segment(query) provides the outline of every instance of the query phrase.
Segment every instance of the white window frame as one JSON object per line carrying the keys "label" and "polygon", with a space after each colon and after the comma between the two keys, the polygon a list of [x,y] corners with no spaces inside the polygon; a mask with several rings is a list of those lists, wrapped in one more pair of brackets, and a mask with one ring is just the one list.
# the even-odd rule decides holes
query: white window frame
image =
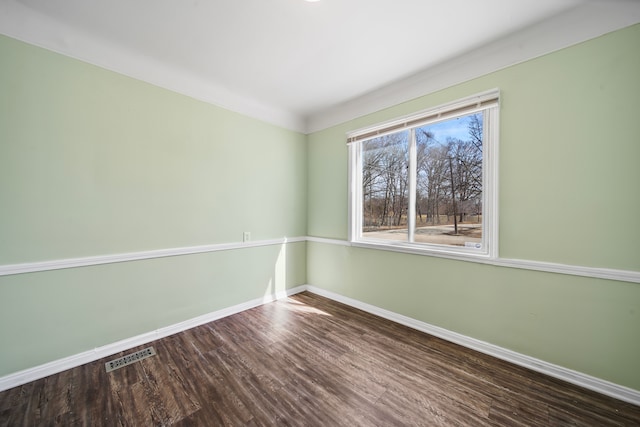
{"label": "white window frame", "polygon": [[[498,259],[498,188],[499,104],[499,90],[495,89],[372,126],[352,131],[347,134],[349,158],[349,241],[353,246],[468,260],[481,258],[490,259]],[[481,248],[402,241],[383,240],[363,237],[362,232],[362,172],[361,147],[363,142],[384,135],[406,130],[414,134],[414,128],[482,111],[483,115],[483,244]],[[408,209],[408,228],[415,227],[415,209]],[[415,164],[410,165],[410,180],[415,181]],[[415,198],[415,182],[410,185],[409,198]],[[411,143],[409,149],[415,150],[415,144]],[[416,201],[410,202],[408,206],[414,206]]]}

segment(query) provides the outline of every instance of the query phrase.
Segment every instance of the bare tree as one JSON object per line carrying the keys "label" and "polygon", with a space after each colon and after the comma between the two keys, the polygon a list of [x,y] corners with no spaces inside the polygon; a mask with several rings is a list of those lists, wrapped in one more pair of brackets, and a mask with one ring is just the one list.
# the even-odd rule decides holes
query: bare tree
{"label": "bare tree", "polygon": [[363,209],[365,226],[376,227],[385,227],[399,226],[403,224],[403,218],[406,219],[408,177],[407,173],[408,163],[408,149],[407,132],[401,132],[372,139],[364,143],[363,148]]}
{"label": "bare tree", "polygon": [[418,129],[416,133],[417,147],[417,184],[418,198],[424,201],[424,205],[427,217],[427,221],[433,224],[440,223],[439,213],[441,204],[445,191],[443,184],[445,179],[446,169],[447,150],[435,139],[433,134],[423,129]]}
{"label": "bare tree", "polygon": [[[448,218],[453,214],[456,235],[458,222],[464,222],[466,215],[473,214],[480,216],[482,211],[482,134],[482,115],[478,113],[468,117],[468,139],[449,138],[443,142],[426,128],[416,128],[416,213],[422,223],[423,212],[427,221],[435,225],[440,223],[440,213],[446,213]],[[395,227],[405,226],[408,215],[409,151],[408,130],[367,140],[362,146],[363,170],[362,176],[363,210],[363,225],[368,228]]]}
{"label": "bare tree", "polygon": [[467,141],[448,139],[448,150],[449,156],[452,160],[450,167],[456,174],[450,179],[455,182],[453,187],[459,202],[459,207],[458,212],[460,216],[459,220],[462,222],[466,213],[471,209],[470,201],[477,199],[482,194],[482,153],[472,141]]}

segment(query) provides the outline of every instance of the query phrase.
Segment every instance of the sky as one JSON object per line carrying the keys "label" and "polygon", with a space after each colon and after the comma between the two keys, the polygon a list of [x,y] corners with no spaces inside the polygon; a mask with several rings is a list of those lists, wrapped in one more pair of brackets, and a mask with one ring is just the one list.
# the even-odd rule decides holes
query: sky
{"label": "sky", "polygon": [[427,125],[420,128],[424,129],[433,133],[436,140],[441,143],[446,143],[448,137],[464,140],[469,140],[468,126],[470,115],[466,116],[460,117],[441,122]]}

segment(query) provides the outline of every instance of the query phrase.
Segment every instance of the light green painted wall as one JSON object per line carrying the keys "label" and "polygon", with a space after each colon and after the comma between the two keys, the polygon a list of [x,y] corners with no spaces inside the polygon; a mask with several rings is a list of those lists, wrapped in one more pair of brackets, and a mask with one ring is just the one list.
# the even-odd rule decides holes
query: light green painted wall
{"label": "light green painted wall", "polygon": [[[640,271],[640,223],[636,218],[640,212],[640,119],[640,55],[640,24],[396,106],[308,136],[309,180],[308,235],[341,239],[347,239],[347,159],[345,132],[497,87],[501,90],[500,163],[500,257],[585,266]],[[640,390],[640,285],[635,284],[505,268],[428,257],[314,243],[308,243],[308,283],[460,333],[610,381]]]}
{"label": "light green painted wall", "polygon": [[627,29],[545,56],[311,135],[309,139],[309,235],[347,239],[347,165],[346,132],[494,88],[501,90],[500,167],[500,257],[546,261],[566,264],[640,271],[640,222],[633,220],[640,209],[637,185],[640,181],[640,122],[637,118],[640,106],[640,55],[634,54],[640,46],[640,24]]}
{"label": "light green painted wall", "polygon": [[4,264],[216,243],[242,241],[242,231],[250,231],[254,240],[290,236],[303,236],[306,232],[306,144],[304,135],[274,126],[60,55],[2,37],[0,43],[2,62],[0,69],[0,194],[2,198],[0,229],[0,263]]}
{"label": "light green painted wall", "polygon": [[[74,60],[0,36],[0,262],[4,264],[239,241],[243,231],[251,231],[254,240],[306,234],[344,240],[347,235],[347,156],[344,132],[495,87],[502,89],[500,168],[500,254],[505,257],[640,271],[640,223],[634,220],[640,206],[636,183],[640,181],[639,155],[640,59],[635,54],[640,44],[639,25],[474,80],[309,136],[297,134]],[[535,357],[640,390],[640,285],[505,268],[426,257],[313,243],[274,246],[0,277],[0,376],[94,348],[303,283],[307,283]],[[552,216],[540,209],[548,203],[555,208]]]}
{"label": "light green painted wall", "polygon": [[[250,231],[254,240],[306,235],[306,136],[271,125],[142,82],[4,37],[0,39],[0,265],[241,241],[243,231]],[[150,331],[306,282],[306,242],[277,246],[0,277],[0,376]]]}
{"label": "light green painted wall", "polygon": [[306,242],[277,246],[269,246],[203,254],[173,257],[0,277],[0,377],[20,370],[29,368],[149,332],[206,314],[304,284],[306,279]]}
{"label": "light green painted wall", "polygon": [[309,242],[307,247],[309,284],[486,342],[625,386],[640,390],[640,291],[635,283],[617,282],[507,268],[414,255],[339,246]]}

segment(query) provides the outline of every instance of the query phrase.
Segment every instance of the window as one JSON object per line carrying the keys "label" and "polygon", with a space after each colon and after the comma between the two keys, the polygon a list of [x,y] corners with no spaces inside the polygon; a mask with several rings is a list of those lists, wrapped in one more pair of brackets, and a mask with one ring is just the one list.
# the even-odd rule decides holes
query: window
{"label": "window", "polygon": [[494,90],[386,123],[352,132],[348,136],[350,166],[350,241],[355,245],[450,256],[497,257],[497,163],[499,92]]}

